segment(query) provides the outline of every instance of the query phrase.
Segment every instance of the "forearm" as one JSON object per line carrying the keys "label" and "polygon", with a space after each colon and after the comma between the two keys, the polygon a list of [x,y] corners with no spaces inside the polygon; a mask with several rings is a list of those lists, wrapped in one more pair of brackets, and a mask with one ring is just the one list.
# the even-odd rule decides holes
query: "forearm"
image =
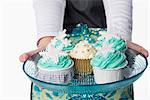
{"label": "forearm", "polygon": [[132,0],[103,0],[104,5],[105,9],[106,16],[107,22],[107,29],[109,33],[117,33],[124,38],[128,40],[131,40],[132,28]]}
{"label": "forearm", "polygon": [[33,0],[33,5],[35,13],[37,29],[37,41],[39,41],[39,43],[43,44],[43,41],[49,41],[50,38],[48,37],[50,36],[54,37],[55,36],[60,32],[62,31],[63,25],[63,20],[65,7],[66,3],[65,0]]}

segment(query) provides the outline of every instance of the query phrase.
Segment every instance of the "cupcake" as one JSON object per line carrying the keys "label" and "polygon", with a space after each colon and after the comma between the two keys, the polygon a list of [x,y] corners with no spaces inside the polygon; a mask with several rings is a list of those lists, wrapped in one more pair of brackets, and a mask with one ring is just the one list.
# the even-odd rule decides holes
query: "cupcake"
{"label": "cupcake", "polygon": [[117,50],[118,51],[125,52],[127,48],[125,40],[124,40],[116,34],[112,34],[106,33],[108,34],[103,34],[98,38],[96,43],[95,44],[96,49],[97,47],[101,47],[106,44],[107,45],[111,45],[113,49]]}
{"label": "cupcake", "polygon": [[67,83],[70,81],[71,81],[73,74],[73,66],[74,64],[70,57],[69,58],[68,54],[63,52],[59,50],[54,48],[55,47],[50,47],[51,51],[47,52],[45,52],[41,53],[41,58],[38,62],[38,77],[44,81],[54,83],[60,84]]}
{"label": "cupcake", "polygon": [[74,66],[77,73],[84,74],[90,73],[92,72],[92,68],[90,64],[90,61],[92,57],[93,57],[96,52],[96,49],[86,41],[80,41],[74,48],[74,49],[70,51],[69,55],[70,55],[74,62]]}
{"label": "cupcake", "polygon": [[121,52],[116,50],[109,45],[103,45],[103,46],[99,48],[97,52],[90,62],[93,68],[94,75],[95,81],[96,83],[101,84],[113,82],[121,80],[124,78],[123,72],[123,68],[126,67],[127,63],[126,57],[124,53]]}
{"label": "cupcake", "polygon": [[40,52],[41,57],[37,64],[38,70],[38,78],[46,82],[49,82],[59,84],[65,84],[71,81],[74,72],[73,67],[74,63],[73,61],[68,54],[68,51],[72,49],[73,47],[67,39],[65,39],[65,34],[61,34],[55,37],[55,39],[47,46],[46,51],[42,52]]}

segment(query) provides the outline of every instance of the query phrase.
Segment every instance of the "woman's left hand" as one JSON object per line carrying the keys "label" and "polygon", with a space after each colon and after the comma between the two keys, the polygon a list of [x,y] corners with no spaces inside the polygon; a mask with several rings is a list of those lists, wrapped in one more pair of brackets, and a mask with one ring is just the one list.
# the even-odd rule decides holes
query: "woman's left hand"
{"label": "woman's left hand", "polygon": [[139,45],[129,41],[125,41],[127,42],[127,47],[137,51],[141,53],[146,57],[150,56],[149,55],[148,51],[146,49]]}

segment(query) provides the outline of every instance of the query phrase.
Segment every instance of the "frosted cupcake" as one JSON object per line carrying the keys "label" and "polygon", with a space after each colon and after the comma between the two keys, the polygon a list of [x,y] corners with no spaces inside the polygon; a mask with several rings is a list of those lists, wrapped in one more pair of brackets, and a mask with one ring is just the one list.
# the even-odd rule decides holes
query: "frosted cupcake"
{"label": "frosted cupcake", "polygon": [[125,40],[124,40],[116,34],[112,34],[106,33],[108,34],[103,34],[98,38],[96,43],[95,44],[96,49],[98,47],[102,47],[104,45],[111,45],[112,47],[113,48],[118,51],[125,52],[125,51],[127,48]]}
{"label": "frosted cupcake", "polygon": [[119,51],[117,51],[114,49],[109,45],[103,45],[98,51],[94,57],[92,58],[91,63],[91,64],[93,67],[94,74],[95,80],[96,83],[101,84],[113,82],[121,80],[124,78],[123,72],[122,72],[124,67],[127,65],[127,62],[125,54]]}
{"label": "frosted cupcake", "polygon": [[60,84],[65,83],[69,83],[67,82],[71,81],[73,74],[73,66],[74,64],[70,57],[69,58],[68,54],[61,51],[53,47],[50,47],[51,51],[47,52],[40,53],[41,57],[42,56],[40,60],[38,62],[38,77],[42,80],[48,82]]}
{"label": "frosted cupcake", "polygon": [[55,37],[49,45],[47,46],[46,51],[42,52],[40,52],[41,58],[38,62],[38,75],[39,79],[40,79],[47,82],[56,83],[58,84],[67,83],[70,81],[71,81],[73,74],[73,67],[74,63],[73,61],[68,54],[69,50],[73,49],[74,46],[72,45],[71,44],[69,40],[65,38],[66,35],[64,30],[64,32]]}
{"label": "frosted cupcake", "polygon": [[74,64],[76,72],[78,72],[82,74],[83,72],[83,74],[86,73],[84,74],[90,73],[92,72],[92,68],[90,64],[90,61],[92,57],[93,57],[96,52],[96,49],[86,41],[81,41],[73,48],[75,49],[71,50],[69,54],[73,60],[75,64],[75,66]]}

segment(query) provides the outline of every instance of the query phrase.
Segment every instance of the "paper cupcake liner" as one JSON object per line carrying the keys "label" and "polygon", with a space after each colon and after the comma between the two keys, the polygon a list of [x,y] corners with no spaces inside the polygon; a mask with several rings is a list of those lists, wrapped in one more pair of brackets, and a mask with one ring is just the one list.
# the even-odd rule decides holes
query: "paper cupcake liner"
{"label": "paper cupcake liner", "polygon": [[74,66],[76,73],[83,74],[88,74],[92,73],[92,66],[90,64],[90,59],[77,59],[73,58],[74,64]]}
{"label": "paper cupcake liner", "polygon": [[38,71],[38,68],[34,65],[36,64],[32,62],[34,61],[28,60],[27,59],[26,66],[28,67],[25,67],[25,70],[28,74],[29,75],[33,77],[35,77]]}
{"label": "paper cupcake liner", "polygon": [[72,79],[74,75],[74,70],[73,65],[75,64],[70,65],[73,66],[68,68],[69,69],[65,68],[64,70],[60,69],[62,70],[57,69],[59,70],[52,70],[54,69],[50,70],[45,70],[39,69],[36,77],[41,80],[43,81],[52,83],[57,84],[65,84],[69,83]]}
{"label": "paper cupcake liner", "polygon": [[93,67],[94,78],[96,83],[99,84],[103,84],[107,83],[114,82],[124,79],[123,68],[115,70],[106,70],[100,69],[96,67]]}

